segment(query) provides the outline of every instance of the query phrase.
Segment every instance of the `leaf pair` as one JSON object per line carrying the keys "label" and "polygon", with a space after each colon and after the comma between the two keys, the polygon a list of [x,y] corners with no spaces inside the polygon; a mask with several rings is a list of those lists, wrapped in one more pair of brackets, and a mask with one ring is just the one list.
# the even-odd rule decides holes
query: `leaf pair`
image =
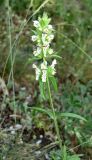
{"label": "leaf pair", "polygon": [[[73,113],[66,113],[68,112],[65,113],[55,112],[56,118],[59,119],[65,117],[70,118],[74,118],[87,122],[87,120],[81,116]],[[40,107],[33,107],[32,109],[36,111],[41,112],[48,115],[51,119],[54,119],[54,115],[53,112],[49,109],[44,109]]]}

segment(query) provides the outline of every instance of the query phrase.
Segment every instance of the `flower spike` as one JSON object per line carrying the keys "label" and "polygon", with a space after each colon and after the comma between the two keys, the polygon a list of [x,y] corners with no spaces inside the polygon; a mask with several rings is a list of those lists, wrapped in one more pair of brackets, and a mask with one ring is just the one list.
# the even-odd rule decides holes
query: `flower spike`
{"label": "flower spike", "polygon": [[37,58],[41,58],[39,59],[43,61],[42,62],[39,66],[38,68],[35,64],[33,64],[33,68],[35,69],[36,76],[36,80],[41,80],[42,82],[46,82],[47,78],[47,76],[52,76],[56,73],[55,68],[55,66],[57,63],[55,59],[53,60],[51,65],[48,65],[47,60],[48,56],[53,54],[54,52],[52,48],[50,48],[51,41],[54,39],[54,35],[53,32],[54,30],[51,24],[48,23],[50,23],[50,19],[48,18],[47,14],[43,14],[43,16],[38,18],[38,20],[33,21],[33,24],[35,28],[35,35],[32,36],[32,41],[35,42],[36,42],[37,47],[35,51],[34,50],[33,55],[37,57]]}

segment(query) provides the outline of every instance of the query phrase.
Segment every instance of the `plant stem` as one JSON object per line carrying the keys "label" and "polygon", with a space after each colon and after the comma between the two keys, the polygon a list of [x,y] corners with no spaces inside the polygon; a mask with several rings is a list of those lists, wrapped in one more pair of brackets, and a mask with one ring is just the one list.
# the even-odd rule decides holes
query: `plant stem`
{"label": "plant stem", "polygon": [[53,112],[54,118],[54,122],[57,135],[59,141],[59,145],[62,152],[62,141],[60,135],[58,124],[57,117],[56,116],[54,107],[52,98],[51,93],[51,91],[48,77],[47,75],[47,80],[48,90],[50,102],[51,108]]}
{"label": "plant stem", "polygon": [[[16,110],[15,97],[15,92],[14,79],[14,73],[13,62],[13,58],[12,45],[12,26],[11,19],[12,21],[11,14],[11,10],[9,2],[9,0],[6,0],[6,7],[8,8],[7,12],[8,26],[8,33],[9,39],[8,37],[9,41],[9,50],[10,60],[9,58],[10,64],[10,73],[11,73],[8,79],[8,81],[7,86],[9,83],[10,79],[12,79],[12,81],[13,87],[12,85],[13,93],[13,104],[15,115],[16,115]],[[15,117],[15,124],[16,122],[16,116]]]}

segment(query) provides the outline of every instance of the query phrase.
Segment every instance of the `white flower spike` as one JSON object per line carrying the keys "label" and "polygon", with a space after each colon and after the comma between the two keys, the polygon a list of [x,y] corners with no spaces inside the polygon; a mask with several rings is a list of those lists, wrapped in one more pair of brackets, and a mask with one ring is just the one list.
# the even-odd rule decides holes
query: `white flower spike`
{"label": "white flower spike", "polygon": [[39,58],[40,58],[41,62],[39,66],[39,68],[34,64],[33,63],[33,67],[35,70],[36,76],[36,80],[41,80],[43,83],[46,82],[47,78],[47,76],[51,76],[55,74],[56,73],[55,66],[57,64],[56,59],[53,60],[51,66],[47,65],[47,60],[48,56],[54,53],[52,48],[50,48],[50,44],[51,42],[54,38],[53,32],[54,30],[51,24],[49,24],[50,20],[46,14],[44,14],[42,18],[40,17],[38,18],[38,22],[37,20],[33,21],[34,25],[35,28],[36,26],[35,32],[36,34],[32,36],[32,41],[34,42],[36,41],[38,47],[37,48],[33,53],[33,55]]}

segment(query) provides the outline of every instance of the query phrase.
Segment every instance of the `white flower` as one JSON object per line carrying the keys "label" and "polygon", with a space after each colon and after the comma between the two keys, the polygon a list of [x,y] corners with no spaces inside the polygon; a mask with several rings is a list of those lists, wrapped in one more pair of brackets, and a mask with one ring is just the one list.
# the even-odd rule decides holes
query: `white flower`
{"label": "white flower", "polygon": [[41,48],[39,46],[36,51],[35,49],[34,53],[33,51],[34,56],[37,56],[41,54]]}
{"label": "white flower", "polygon": [[54,36],[53,34],[48,37],[52,40],[53,40]]}
{"label": "white flower", "polygon": [[36,80],[39,80],[40,74],[41,72],[39,68],[37,68],[35,72],[36,72]]}
{"label": "white flower", "polygon": [[48,31],[48,28],[45,28],[43,32],[48,33],[49,29]]}
{"label": "white flower", "polygon": [[46,61],[41,64],[42,76],[42,82],[46,82],[47,69],[47,62]]}
{"label": "white flower", "polygon": [[41,72],[39,68],[34,64],[33,63],[33,67],[35,70],[36,76],[36,80],[40,80],[39,79]]}
{"label": "white flower", "polygon": [[44,46],[49,45],[49,43],[53,40],[54,36],[53,34],[49,35],[48,36],[45,32],[43,35],[42,33],[42,39],[43,45],[46,45]]}
{"label": "white flower", "polygon": [[50,42],[54,39],[54,35],[52,33],[50,36],[49,34],[48,41]]}
{"label": "white flower", "polygon": [[34,22],[33,20],[34,25],[36,28],[39,27],[40,23],[39,25],[39,21],[35,20]]}
{"label": "white flower", "polygon": [[49,54],[51,55],[53,53],[53,49],[50,48],[48,51]]}
{"label": "white flower", "polygon": [[37,36],[33,35],[32,38],[32,40],[33,42],[37,40]]}
{"label": "white flower", "polygon": [[40,74],[40,70],[36,69],[36,80],[39,80]]}
{"label": "white flower", "polygon": [[47,34],[42,34],[42,41],[44,45],[46,42],[46,40]]}
{"label": "white flower", "polygon": [[34,51],[33,53],[35,57],[37,52],[37,51]]}
{"label": "white flower", "polygon": [[34,63],[32,66],[35,70],[37,67]]}
{"label": "white flower", "polygon": [[52,30],[53,29],[52,25],[48,25],[48,29]]}
{"label": "white flower", "polygon": [[53,30],[53,29],[52,25],[48,25],[45,29],[44,27],[44,32],[48,34],[49,32],[49,31]]}
{"label": "white flower", "polygon": [[47,70],[42,70],[42,82],[46,82],[46,80]]}
{"label": "white flower", "polygon": [[37,49],[37,54],[35,55],[37,55],[41,54],[41,48],[39,46]]}
{"label": "white flower", "polygon": [[52,62],[51,66],[52,70],[52,75],[56,75],[54,74],[56,73],[55,66],[57,63],[56,59],[55,58]]}
{"label": "white flower", "polygon": [[47,62],[46,61],[41,64],[41,68],[42,70],[46,70],[47,68]]}
{"label": "white flower", "polygon": [[43,50],[44,57],[46,57],[46,56],[48,49],[49,45],[48,45],[44,47]]}
{"label": "white flower", "polygon": [[55,58],[52,62],[51,67],[54,68],[57,63],[56,59]]}
{"label": "white flower", "polygon": [[54,69],[53,68],[52,75],[55,75],[56,74],[56,70]]}

